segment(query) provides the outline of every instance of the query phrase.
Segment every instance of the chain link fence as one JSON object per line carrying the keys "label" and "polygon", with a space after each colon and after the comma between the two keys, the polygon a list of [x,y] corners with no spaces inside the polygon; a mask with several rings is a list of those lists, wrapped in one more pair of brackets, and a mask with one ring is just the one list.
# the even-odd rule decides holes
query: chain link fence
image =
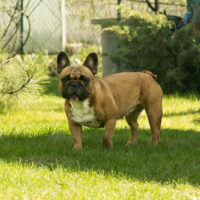
{"label": "chain link fence", "polygon": [[[30,13],[31,27],[31,31],[30,36],[25,47],[25,51],[30,52],[44,50],[48,50],[49,53],[53,53],[59,51],[64,48],[65,44],[66,30],[62,28],[65,26],[65,21],[63,24],[62,19],[63,15],[62,12],[64,12],[62,7],[63,5],[61,0],[35,0],[30,3],[30,8],[36,7],[37,8],[31,12],[33,13]],[[27,27],[28,24],[25,22],[24,26]],[[27,32],[27,29],[24,30]]]}
{"label": "chain link fence", "polygon": [[3,47],[8,47],[8,49],[15,49],[17,52],[23,45],[23,50],[28,53],[33,52],[43,51],[47,51],[50,53],[54,53],[59,51],[65,47],[66,38],[65,1],[63,0],[9,0],[5,1],[1,1],[0,6],[0,15],[1,19],[0,24],[0,36],[3,42]]}

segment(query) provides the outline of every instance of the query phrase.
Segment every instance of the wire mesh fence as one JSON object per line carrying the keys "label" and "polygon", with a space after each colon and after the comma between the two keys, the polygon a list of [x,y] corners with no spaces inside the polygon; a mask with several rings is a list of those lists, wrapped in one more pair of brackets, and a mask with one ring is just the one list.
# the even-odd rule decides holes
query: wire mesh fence
{"label": "wire mesh fence", "polygon": [[[49,0],[39,0],[35,1],[31,1],[30,7],[38,7],[30,13],[31,23],[31,32],[28,42],[27,40],[27,45],[25,46],[25,50],[30,51],[48,50],[49,52],[53,52],[58,51],[62,49],[62,41],[64,36],[62,34],[66,35],[64,34],[66,33],[62,33],[62,22],[61,5],[61,1]],[[26,26],[28,24],[24,24],[26,28]]]}
{"label": "wire mesh fence", "polygon": [[3,43],[3,47],[8,47],[10,50],[14,49],[17,51],[23,47],[25,52],[34,52],[43,51],[47,50],[48,52],[53,53],[58,51],[64,48],[66,35],[66,29],[62,27],[64,26],[63,19],[65,22],[65,0],[59,0],[57,1],[53,0],[10,0],[6,1],[1,1],[0,6],[0,14],[1,18],[0,25],[1,33],[0,37],[2,38]]}

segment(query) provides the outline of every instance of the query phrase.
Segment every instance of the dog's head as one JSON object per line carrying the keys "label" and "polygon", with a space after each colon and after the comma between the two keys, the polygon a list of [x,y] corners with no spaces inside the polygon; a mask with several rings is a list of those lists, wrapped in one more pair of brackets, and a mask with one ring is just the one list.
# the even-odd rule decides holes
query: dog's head
{"label": "dog's head", "polygon": [[68,57],[64,52],[60,52],[57,57],[57,73],[58,71],[60,82],[59,80],[59,85],[63,98],[67,99],[68,100],[77,100],[82,101],[88,98],[90,94],[92,85],[91,83],[94,78],[94,76],[97,72],[98,59],[96,53],[90,53],[85,60],[83,64],[83,66],[70,66],[70,62]]}

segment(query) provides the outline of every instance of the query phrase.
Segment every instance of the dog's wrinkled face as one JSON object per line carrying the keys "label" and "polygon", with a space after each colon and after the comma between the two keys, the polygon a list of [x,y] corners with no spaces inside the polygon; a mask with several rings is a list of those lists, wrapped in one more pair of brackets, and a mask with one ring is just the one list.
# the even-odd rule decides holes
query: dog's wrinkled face
{"label": "dog's wrinkled face", "polygon": [[97,55],[94,53],[89,54],[84,63],[83,66],[75,67],[77,66],[70,66],[70,64],[69,60],[67,56],[64,52],[60,52],[58,55],[57,60],[57,72],[58,70],[60,80],[59,85],[63,98],[67,99],[68,100],[75,100],[82,101],[88,98],[90,94],[90,83],[97,71],[97,65],[98,61],[97,59]]}
{"label": "dog's wrinkled face", "polygon": [[62,96],[66,99],[70,100],[71,99],[76,100],[74,99],[78,99],[80,101],[82,101],[88,98],[89,94],[89,84],[90,80],[89,76],[84,73],[81,73],[81,71],[80,67],[70,67],[66,70],[63,70],[63,72],[60,76],[61,80]]}

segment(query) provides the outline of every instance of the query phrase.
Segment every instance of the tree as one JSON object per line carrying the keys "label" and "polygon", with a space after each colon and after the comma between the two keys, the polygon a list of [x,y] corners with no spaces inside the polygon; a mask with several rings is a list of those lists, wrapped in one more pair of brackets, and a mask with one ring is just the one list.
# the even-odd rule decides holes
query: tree
{"label": "tree", "polygon": [[154,0],[154,6],[152,5],[153,3],[148,0],[145,0],[149,8],[151,8],[152,11],[156,13],[157,13],[157,12],[159,9],[159,4],[158,0]]}

